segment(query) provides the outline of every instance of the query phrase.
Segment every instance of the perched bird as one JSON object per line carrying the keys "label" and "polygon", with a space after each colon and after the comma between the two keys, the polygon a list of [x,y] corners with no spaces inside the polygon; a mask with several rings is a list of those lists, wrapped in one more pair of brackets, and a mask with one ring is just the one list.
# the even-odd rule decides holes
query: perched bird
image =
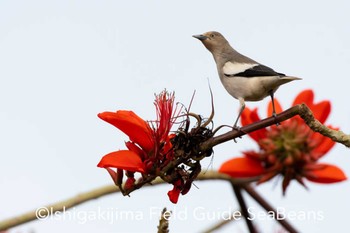
{"label": "perched bird", "polygon": [[272,100],[273,112],[273,116],[276,117],[274,101],[274,93],[278,88],[279,86],[294,80],[300,80],[300,78],[287,76],[285,74],[279,73],[270,68],[255,61],[241,54],[231,47],[229,43],[219,32],[212,31],[199,35],[195,35],[192,37],[199,39],[212,54],[216,63],[219,76],[221,81],[227,92],[235,98],[239,100],[241,108],[233,127],[237,129],[237,123],[245,107],[245,101],[257,101],[261,100],[267,96],[270,96]]}

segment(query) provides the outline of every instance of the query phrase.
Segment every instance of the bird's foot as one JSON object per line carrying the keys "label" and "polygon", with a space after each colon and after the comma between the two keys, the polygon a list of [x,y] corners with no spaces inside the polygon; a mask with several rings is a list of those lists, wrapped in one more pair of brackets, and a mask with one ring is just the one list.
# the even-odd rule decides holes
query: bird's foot
{"label": "bird's foot", "polygon": [[245,134],[249,134],[247,132],[242,129],[242,127],[235,125],[232,127],[232,130],[243,132]]}
{"label": "bird's foot", "polygon": [[277,120],[277,114],[274,112],[272,115],[272,116],[275,120],[276,124],[276,126],[279,126],[280,124]]}
{"label": "bird's foot", "polygon": [[[242,127],[235,125],[233,125],[232,130],[235,131],[239,131],[245,134],[247,134],[247,131],[246,133],[243,129],[242,131]],[[237,143],[236,139],[235,138],[233,139],[235,143]],[[241,138],[241,136],[238,137]]]}
{"label": "bird's foot", "polygon": [[241,127],[236,125],[236,124],[232,126],[232,130],[240,131]]}

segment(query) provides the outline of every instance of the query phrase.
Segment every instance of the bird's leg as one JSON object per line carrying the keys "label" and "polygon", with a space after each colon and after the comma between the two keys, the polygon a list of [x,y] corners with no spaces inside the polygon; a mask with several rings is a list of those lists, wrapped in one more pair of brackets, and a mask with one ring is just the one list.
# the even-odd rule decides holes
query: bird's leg
{"label": "bird's leg", "polygon": [[[239,100],[241,108],[239,112],[239,114],[236,120],[235,121],[234,126],[233,124],[233,129],[236,130],[241,131],[245,133],[247,132],[242,131],[240,127],[238,126],[237,125],[239,119],[242,113],[245,108],[245,103],[243,98],[239,98]],[[236,144],[238,142],[234,139],[233,139]]]}
{"label": "bird's leg", "polygon": [[[272,106],[273,110],[272,115],[275,119],[277,121],[277,117],[276,119],[277,116],[275,108],[274,97],[274,93],[272,89],[270,92],[270,93],[272,104]],[[279,124],[280,123],[276,122],[277,127]]]}
{"label": "bird's leg", "polygon": [[242,113],[245,108],[245,102],[243,98],[239,98],[239,100],[241,108],[239,112],[239,114],[236,120],[235,121],[234,126],[233,124],[233,129],[235,129],[239,130],[240,127],[237,126],[238,121]]}

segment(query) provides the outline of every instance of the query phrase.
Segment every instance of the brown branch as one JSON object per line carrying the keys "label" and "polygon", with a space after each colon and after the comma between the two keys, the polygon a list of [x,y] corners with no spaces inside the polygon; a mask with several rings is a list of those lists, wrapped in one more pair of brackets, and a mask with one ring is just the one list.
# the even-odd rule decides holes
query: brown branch
{"label": "brown branch", "polygon": [[242,185],[242,188],[256,201],[268,212],[272,212],[271,211],[275,214],[276,218],[275,218],[288,232],[293,233],[298,233],[298,231],[290,224],[287,221],[286,222],[284,217],[279,215],[279,213],[275,210],[273,208],[270,204],[253,189],[250,185],[246,184],[247,185]]}
{"label": "brown branch", "polygon": [[231,182],[231,185],[236,196],[238,202],[241,208],[242,215],[243,215],[248,228],[250,233],[257,233],[257,232],[250,217],[250,215],[248,211],[248,208],[244,199],[241,191],[241,187],[238,185],[232,184]]}
{"label": "brown branch", "polygon": [[301,105],[297,105],[301,107],[299,107],[299,111],[298,113],[300,116],[305,122],[312,130],[332,139],[334,141],[342,144],[346,146],[346,147],[350,147],[350,135],[346,134],[343,132],[339,130],[335,130],[327,127],[314,118],[312,111],[304,104]]}
{"label": "brown branch", "polygon": [[[0,231],[8,229],[12,227],[20,225],[41,218],[43,219],[52,214],[60,212],[68,209],[83,203],[87,201],[91,200],[110,194],[121,191],[115,185],[111,185],[92,190],[84,193],[79,194],[74,197],[65,200],[41,207],[37,208],[37,209],[15,217],[0,221]],[[37,216],[40,215],[40,217]]]}
{"label": "brown branch", "polygon": [[316,119],[315,119],[311,110],[304,104],[300,104],[292,107],[286,110],[279,114],[275,117],[270,117],[251,124],[243,127],[239,130],[234,130],[215,137],[213,137],[202,143],[201,142],[200,148],[203,152],[217,145],[244,135],[257,130],[273,125],[277,123],[282,122],[295,116],[299,115],[312,130],[332,139],[334,141],[342,144],[350,148],[350,136],[342,132],[337,130],[331,129],[322,124]]}
{"label": "brown branch", "polygon": [[[37,214],[40,214],[40,218],[45,218],[50,215],[56,213],[63,211],[91,200],[105,196],[114,193],[120,192],[120,189],[114,185],[110,185],[99,188],[83,193],[71,198],[66,199],[66,200],[47,205],[20,215],[7,219],[0,221],[0,231],[4,230],[35,220],[39,220]],[[197,178],[197,180],[224,180],[232,182],[239,184],[250,182],[257,179],[233,179],[226,175],[213,171],[208,171],[205,173],[201,173]],[[158,178],[152,181],[152,186],[166,183],[162,179]],[[151,187],[147,183],[145,187]],[[38,213],[38,210],[42,210],[41,213]]]}
{"label": "brown branch", "polygon": [[[42,215],[39,217],[44,218],[52,214],[63,211],[86,202],[92,200],[111,194],[120,192],[120,189],[114,185],[109,185],[86,192],[65,200],[45,206],[15,217],[0,221],[0,231],[4,230],[35,220],[39,219],[37,215],[39,209],[45,209],[49,210],[46,215]],[[207,171],[207,172],[199,174],[196,180],[202,181],[209,180],[218,180],[229,181],[233,185],[239,185],[254,198],[261,198],[256,201],[261,204],[264,201],[251,187],[249,190],[249,186],[244,185],[256,179],[236,179],[224,174],[219,173],[215,171]],[[160,178],[157,178],[152,182],[152,186],[166,183]],[[283,219],[279,221],[283,226],[288,225],[290,226],[286,220]],[[151,187],[151,185],[147,185],[144,187]],[[270,206],[269,209],[273,209]]]}

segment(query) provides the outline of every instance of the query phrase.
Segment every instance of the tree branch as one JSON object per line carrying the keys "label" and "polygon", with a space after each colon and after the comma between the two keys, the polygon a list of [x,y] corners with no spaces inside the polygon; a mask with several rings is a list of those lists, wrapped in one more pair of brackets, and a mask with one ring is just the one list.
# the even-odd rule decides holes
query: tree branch
{"label": "tree branch", "polygon": [[[120,189],[114,185],[110,185],[102,187],[83,193],[79,194],[75,196],[62,201],[47,205],[44,207],[40,207],[40,209],[45,209],[49,210],[46,215],[41,214],[41,219],[52,214],[63,211],[86,202],[92,200],[111,194],[120,192]],[[0,231],[4,230],[38,219],[37,214],[37,209],[25,213],[8,219],[0,221]],[[257,179],[235,179],[230,177],[230,176],[213,171],[209,171],[200,174],[197,178],[197,180],[222,180],[229,181],[235,184],[241,184],[245,183],[250,182]],[[159,177],[153,181],[152,180],[152,186],[166,183]],[[151,185],[147,184],[145,187],[150,187]]]}
{"label": "tree branch", "polygon": [[[121,191],[114,185],[110,185],[102,187],[83,193],[79,194],[74,197],[62,201],[47,205],[39,208],[43,210],[39,217],[44,218],[51,214],[65,210],[81,204],[88,201],[110,194]],[[12,227],[20,225],[38,219],[37,214],[37,209],[18,216],[1,221],[0,222],[0,231],[8,229]]]}
{"label": "tree branch", "polygon": [[313,115],[312,111],[304,104],[300,105],[296,105],[300,107],[299,108],[298,113],[300,116],[305,122],[312,130],[332,139],[334,141],[342,144],[346,146],[346,147],[350,147],[350,135],[343,132],[339,130],[335,130],[327,127],[318,121]]}
{"label": "tree branch", "polygon": [[275,117],[270,117],[251,124],[243,127],[239,130],[234,130],[215,137],[213,137],[202,143],[201,142],[200,148],[203,152],[217,145],[244,135],[257,130],[273,125],[277,123],[282,122],[295,116],[299,115],[312,130],[332,139],[334,141],[342,144],[350,148],[350,136],[342,132],[337,130],[331,129],[322,124],[316,119],[315,119],[311,110],[304,104],[300,104],[292,107],[286,110],[279,114]]}
{"label": "tree branch", "polygon": [[246,184],[247,185],[242,185],[242,188],[256,201],[268,212],[270,212],[272,211],[276,217],[275,219],[289,232],[292,233],[298,233],[298,231],[290,224],[286,221],[284,216],[280,216],[278,212],[275,210],[273,208],[270,204],[255,191],[250,185]]}
{"label": "tree branch", "polygon": [[241,208],[242,215],[243,215],[248,228],[250,233],[257,233],[257,232],[253,224],[252,220],[250,220],[250,216],[248,210],[248,208],[244,199],[241,191],[241,187],[239,185],[235,185],[231,183],[231,185],[233,189],[236,196],[238,202]]}
{"label": "tree branch", "polygon": [[[340,131],[331,129],[322,124],[317,120],[314,117],[310,109],[304,104],[300,105],[297,105],[279,114],[275,117],[270,117],[243,127],[239,130],[234,130],[215,137],[213,137],[200,144],[200,150],[205,151],[219,144],[233,139],[254,131],[260,129],[261,129],[286,120],[294,116],[299,115],[312,130],[332,139],[334,141],[342,144],[350,148],[350,136]],[[120,192],[120,189],[113,185],[100,188],[84,193],[78,195],[72,198],[46,206],[46,208],[50,210],[47,215],[70,208],[88,201],[94,199],[113,193]],[[0,221],[0,231],[32,221],[37,219],[36,210],[2,221]],[[202,173],[197,177],[197,180],[210,180],[214,179],[225,180],[232,182],[236,184],[240,184],[252,181],[252,179],[233,179],[226,175],[215,172],[206,172],[206,174]],[[154,185],[161,184],[165,182],[158,178],[151,182]]]}

